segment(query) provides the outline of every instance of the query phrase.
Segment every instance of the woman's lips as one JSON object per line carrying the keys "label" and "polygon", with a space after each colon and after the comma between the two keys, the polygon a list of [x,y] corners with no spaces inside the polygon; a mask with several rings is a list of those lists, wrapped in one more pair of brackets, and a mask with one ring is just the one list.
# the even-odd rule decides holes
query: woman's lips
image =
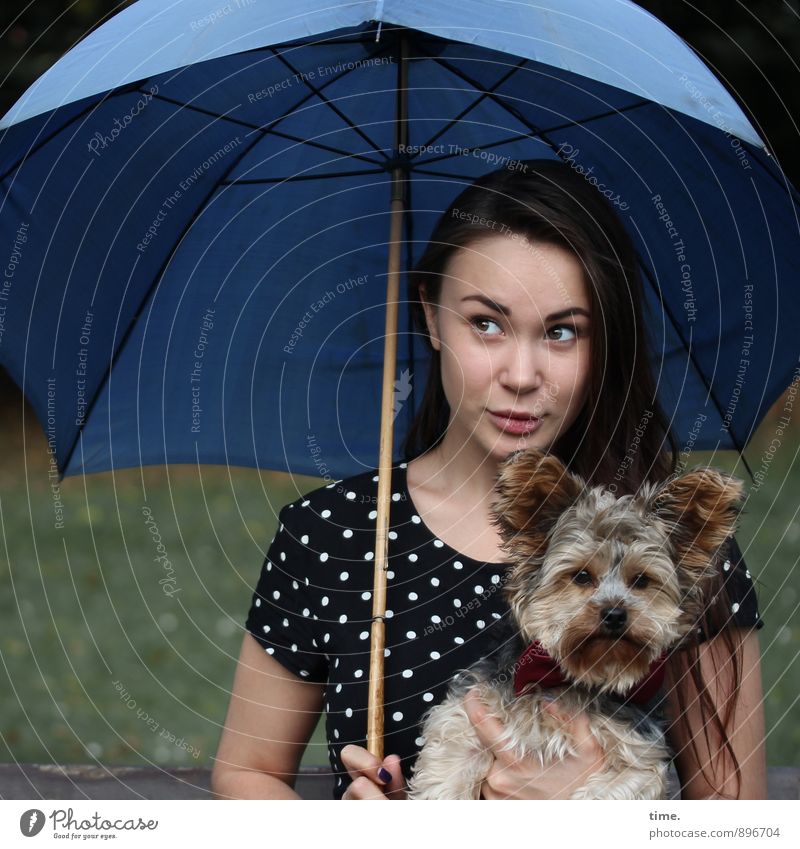
{"label": "woman's lips", "polygon": [[514,418],[510,418],[504,415],[499,415],[489,411],[490,417],[501,430],[508,433],[516,435],[526,435],[535,431],[541,425],[541,418],[526,419]]}

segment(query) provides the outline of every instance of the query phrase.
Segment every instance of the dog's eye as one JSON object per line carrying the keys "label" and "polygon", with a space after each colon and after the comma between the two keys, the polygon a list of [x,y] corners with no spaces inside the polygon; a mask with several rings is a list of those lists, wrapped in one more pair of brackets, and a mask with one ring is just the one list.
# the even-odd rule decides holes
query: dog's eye
{"label": "dog's eye", "polygon": [[580,585],[592,584],[592,578],[590,574],[587,570],[581,570],[573,575],[573,581]]}
{"label": "dog's eye", "polygon": [[632,588],[642,589],[646,588],[650,584],[650,579],[644,574],[640,574],[635,576],[631,583]]}

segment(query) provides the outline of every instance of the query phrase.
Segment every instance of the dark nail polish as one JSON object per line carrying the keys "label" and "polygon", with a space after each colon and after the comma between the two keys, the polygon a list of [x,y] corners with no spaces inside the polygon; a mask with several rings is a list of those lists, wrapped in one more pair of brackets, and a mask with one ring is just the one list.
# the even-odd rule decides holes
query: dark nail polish
{"label": "dark nail polish", "polygon": [[391,781],[392,777],[391,773],[387,770],[381,766],[378,773],[379,778],[386,783],[388,783]]}

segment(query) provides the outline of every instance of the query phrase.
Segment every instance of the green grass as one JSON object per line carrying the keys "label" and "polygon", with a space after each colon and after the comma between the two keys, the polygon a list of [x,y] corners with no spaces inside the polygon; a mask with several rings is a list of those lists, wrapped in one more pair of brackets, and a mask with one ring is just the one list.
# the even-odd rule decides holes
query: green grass
{"label": "green grass", "polygon": [[[281,506],[320,484],[319,480],[242,469],[174,467],[132,470],[65,480],[61,486],[65,529],[56,529],[44,439],[37,426],[30,424],[24,445],[16,429],[6,428],[6,464],[0,472],[0,519],[4,546],[0,558],[0,757],[3,761],[85,763],[94,760],[110,764],[209,765],[218,745],[250,597]],[[800,765],[800,724],[790,719],[797,714],[800,633],[797,569],[799,466],[795,458],[797,439],[784,438],[762,488],[751,497],[738,539],[757,583],[765,628],[760,632],[770,765]],[[158,581],[166,576],[141,512],[146,499],[173,566],[176,594],[169,598]],[[321,724],[304,758],[304,764],[324,764],[328,758]],[[732,467],[734,457],[695,454],[691,463],[711,462],[746,477],[743,467]],[[773,435],[765,425],[747,454],[754,471],[760,466],[761,448]]]}
{"label": "green grass", "polygon": [[[0,705],[1,759],[31,762],[88,762],[95,757],[103,763],[181,765],[210,764],[224,719],[250,597],[281,506],[321,483],[309,478],[218,467],[152,468],[65,479],[60,486],[65,529],[57,529],[43,440],[31,430],[26,463],[0,478],[0,515],[4,544],[0,575],[5,590],[0,597]],[[155,558],[158,554],[141,509],[147,503],[172,566],[171,576]],[[327,754],[324,745],[309,747],[305,763],[323,764]]]}

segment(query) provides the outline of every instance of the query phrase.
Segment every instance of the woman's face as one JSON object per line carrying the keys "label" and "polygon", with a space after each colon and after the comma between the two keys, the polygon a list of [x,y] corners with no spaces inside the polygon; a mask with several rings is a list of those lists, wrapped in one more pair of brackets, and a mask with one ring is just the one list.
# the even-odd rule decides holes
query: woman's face
{"label": "woman's face", "polygon": [[[490,456],[499,462],[519,448],[535,447],[547,452],[577,417],[586,399],[589,371],[590,305],[581,263],[568,251],[552,244],[530,242],[520,236],[490,234],[453,253],[445,269],[439,306],[423,301],[433,346],[440,351],[442,384],[451,412],[448,435],[457,446],[476,448],[478,461]],[[524,417],[509,421],[508,412]]]}

